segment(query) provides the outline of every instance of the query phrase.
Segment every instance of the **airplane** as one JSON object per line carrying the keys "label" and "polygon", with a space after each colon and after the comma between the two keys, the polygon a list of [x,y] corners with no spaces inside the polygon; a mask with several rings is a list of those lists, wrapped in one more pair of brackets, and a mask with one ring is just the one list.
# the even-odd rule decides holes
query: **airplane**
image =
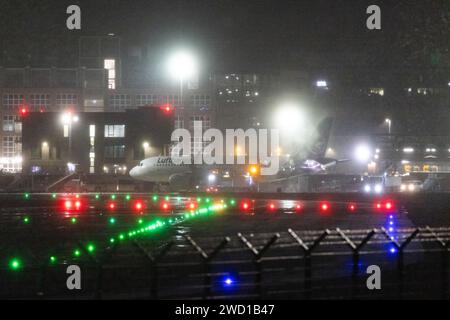
{"label": "airplane", "polygon": [[325,157],[333,123],[333,118],[328,117],[320,122],[316,130],[318,138],[304,156],[300,154],[295,155],[288,161],[283,164],[279,172],[278,177],[281,178],[289,177],[299,175],[308,175],[326,172],[330,168],[335,166],[340,163],[348,162],[348,159],[334,159]]}
{"label": "airplane", "polygon": [[[183,164],[177,165],[173,163],[171,157],[165,156],[153,157],[142,160],[139,165],[131,169],[128,175],[137,180],[151,182],[162,184],[168,184],[173,188],[188,188],[194,186],[193,181],[200,181],[206,177],[205,171],[216,167],[209,165],[196,165]],[[317,126],[317,133],[318,139],[312,145],[304,158],[296,154],[288,161],[282,164],[278,173],[275,178],[284,178],[304,174],[315,174],[324,172],[329,168],[347,160],[341,160],[326,158],[325,155],[333,122],[333,118],[326,118]]]}

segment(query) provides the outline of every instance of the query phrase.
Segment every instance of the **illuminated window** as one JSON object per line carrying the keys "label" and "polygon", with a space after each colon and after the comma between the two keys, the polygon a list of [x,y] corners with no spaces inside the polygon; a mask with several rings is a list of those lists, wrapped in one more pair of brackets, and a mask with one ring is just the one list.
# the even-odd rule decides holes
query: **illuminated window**
{"label": "illuminated window", "polygon": [[69,136],[69,127],[68,125],[64,125],[63,128],[63,134],[64,138],[68,138]]}
{"label": "illuminated window", "polygon": [[108,89],[113,90],[117,89],[116,88],[116,71],[115,60],[113,59],[105,59],[104,62],[104,67],[108,72]]}
{"label": "illuminated window", "polygon": [[15,124],[19,121],[19,117],[18,116],[8,115],[4,115],[3,118],[3,131],[6,132],[14,132],[15,128]]}
{"label": "illuminated window", "polygon": [[95,137],[96,131],[96,126],[94,125],[90,125],[89,130],[90,134],[89,132],[91,138],[94,137]]}
{"label": "illuminated window", "polygon": [[105,137],[108,138],[121,138],[125,137],[125,125],[105,125]]}

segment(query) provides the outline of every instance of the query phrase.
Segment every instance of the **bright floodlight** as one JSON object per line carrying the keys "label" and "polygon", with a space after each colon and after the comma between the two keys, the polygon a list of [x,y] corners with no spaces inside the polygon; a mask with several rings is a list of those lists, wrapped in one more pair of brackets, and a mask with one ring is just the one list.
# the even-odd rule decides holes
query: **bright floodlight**
{"label": "bright floodlight", "polygon": [[289,132],[292,132],[300,128],[303,122],[303,114],[297,106],[293,105],[285,105],[279,110],[275,116],[276,126],[279,128]]}
{"label": "bright floodlight", "polygon": [[365,162],[369,161],[369,160],[371,156],[371,149],[366,145],[358,145],[355,151],[355,156],[357,160],[364,163]]}
{"label": "bright floodlight", "polygon": [[168,65],[168,69],[170,74],[173,78],[180,79],[185,79],[191,77],[195,75],[197,71],[197,62],[195,58],[194,58],[192,54],[186,51],[180,51],[175,53],[169,58]]}

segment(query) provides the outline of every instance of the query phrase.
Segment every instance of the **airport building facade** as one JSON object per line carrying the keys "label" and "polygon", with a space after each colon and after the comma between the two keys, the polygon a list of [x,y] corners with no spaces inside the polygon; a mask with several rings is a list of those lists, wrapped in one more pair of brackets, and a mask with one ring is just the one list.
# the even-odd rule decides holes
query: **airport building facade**
{"label": "airport building facade", "polygon": [[22,134],[23,154],[23,173],[39,175],[64,175],[76,172],[88,174],[105,174],[124,175],[144,158],[154,156],[164,155],[167,151],[170,143],[170,136],[173,129],[173,110],[169,111],[158,106],[149,106],[123,112],[94,112],[74,113],[70,119],[58,112],[31,113],[23,117],[23,130]]}

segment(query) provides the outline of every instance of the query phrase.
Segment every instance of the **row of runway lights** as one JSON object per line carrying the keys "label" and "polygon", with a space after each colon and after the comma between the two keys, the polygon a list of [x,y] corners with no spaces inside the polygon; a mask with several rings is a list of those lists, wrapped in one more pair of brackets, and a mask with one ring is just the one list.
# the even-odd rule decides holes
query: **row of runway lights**
{"label": "row of runway lights", "polygon": [[[84,205],[79,195],[75,195],[75,199],[72,199],[65,197],[62,207],[65,211],[80,211],[83,209]],[[377,210],[383,210],[390,211],[394,209],[394,205],[392,201],[388,200],[386,201],[376,201],[373,207]],[[116,194],[112,194],[108,203],[107,204],[107,209],[113,211],[119,207],[117,202],[118,198]],[[164,212],[171,211],[170,196],[165,196],[159,207]],[[134,200],[132,207],[133,211],[142,212],[145,208],[145,204],[143,200]],[[195,210],[202,201],[202,198],[197,198],[193,201],[189,199],[186,209],[191,210]],[[253,209],[252,201],[242,200],[240,207],[243,212],[247,212]],[[333,208],[329,202],[319,202],[319,210],[322,212],[328,212]],[[275,202],[269,202],[267,208],[270,213],[280,209]],[[356,203],[350,202],[347,206],[347,212],[356,212],[358,208]],[[300,201],[294,204],[292,209],[297,212],[303,211],[304,206]],[[127,194],[124,198],[127,202],[133,201],[131,195]],[[159,195],[153,195],[152,199],[154,203],[157,203],[159,199]],[[103,198],[97,193],[94,197],[97,201]],[[213,200],[210,198],[206,198],[205,201],[208,204]],[[53,200],[58,198],[58,194],[53,194],[52,196]],[[30,194],[25,194],[25,199],[30,199]],[[182,197],[176,197],[178,202],[182,201]],[[236,200],[231,200],[233,205],[236,203]]]}

